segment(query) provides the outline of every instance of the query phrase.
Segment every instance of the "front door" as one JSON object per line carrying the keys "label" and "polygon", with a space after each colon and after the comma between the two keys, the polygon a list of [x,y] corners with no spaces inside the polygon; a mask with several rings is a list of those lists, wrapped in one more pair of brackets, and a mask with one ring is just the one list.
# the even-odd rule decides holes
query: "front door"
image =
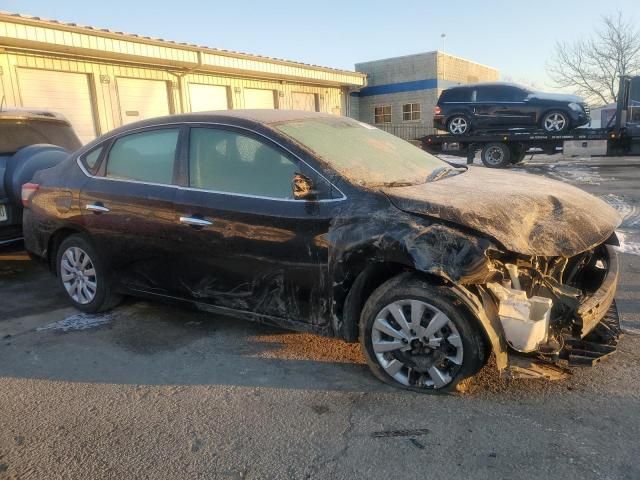
{"label": "front door", "polygon": [[85,185],[80,194],[84,225],[93,240],[101,258],[107,262],[117,284],[136,291],[167,295],[172,295],[171,264],[168,260],[173,255],[175,231],[178,227],[173,204],[176,192],[174,167],[176,163],[180,133],[178,128],[155,129],[121,136],[113,142],[95,175]]}
{"label": "front door", "polygon": [[[314,172],[290,154],[265,138],[241,130],[203,127],[191,129],[188,158],[190,187],[179,191],[176,200],[176,209],[181,221],[179,271],[177,278],[185,298],[227,309],[237,310],[288,321],[309,323],[320,325],[326,321],[330,307],[326,301],[330,287],[327,283],[328,250],[325,236],[329,228],[332,202],[293,200],[291,184],[297,171],[313,177]],[[329,189],[318,185],[323,181],[318,175],[314,180],[322,198]]]}

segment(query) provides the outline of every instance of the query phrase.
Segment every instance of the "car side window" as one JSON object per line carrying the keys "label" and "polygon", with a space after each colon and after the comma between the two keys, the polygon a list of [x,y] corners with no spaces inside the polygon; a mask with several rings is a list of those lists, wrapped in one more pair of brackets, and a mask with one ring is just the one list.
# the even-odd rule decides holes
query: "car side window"
{"label": "car side window", "polygon": [[102,153],[104,149],[104,146],[100,146],[89,152],[81,157],[81,161],[85,168],[94,176],[97,171],[99,166],[98,162]]}
{"label": "car side window", "polygon": [[520,102],[526,97],[526,93],[521,89],[509,86],[487,86],[487,87],[478,88],[477,101],[482,102]]}
{"label": "car side window", "polygon": [[298,168],[296,163],[274,146],[262,142],[250,136],[229,130],[208,128],[192,128],[190,132],[189,161],[189,182],[191,187],[214,191],[267,197],[281,199],[292,199],[292,180]]}
{"label": "car side window", "polygon": [[468,102],[472,101],[472,92],[475,93],[475,92],[468,88],[452,88],[443,92],[442,96],[441,101],[445,103],[455,103]]}
{"label": "car side window", "polygon": [[174,166],[179,135],[179,129],[161,129],[128,135],[117,139],[109,151],[106,167],[106,177],[169,185],[173,183]]}

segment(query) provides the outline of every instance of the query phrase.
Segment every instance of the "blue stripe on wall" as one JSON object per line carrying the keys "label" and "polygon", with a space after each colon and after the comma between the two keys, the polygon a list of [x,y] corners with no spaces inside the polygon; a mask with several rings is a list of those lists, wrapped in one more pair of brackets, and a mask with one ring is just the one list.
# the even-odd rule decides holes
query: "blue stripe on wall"
{"label": "blue stripe on wall", "polygon": [[350,95],[354,97],[361,97],[385,94],[423,90],[438,88],[445,89],[454,86],[460,85],[462,83],[446,80],[427,79],[423,80],[381,85],[363,88],[358,92],[352,92]]}
{"label": "blue stripe on wall", "polygon": [[377,95],[423,90],[436,88],[438,84],[437,79],[426,79],[415,81],[405,82],[367,87],[361,89],[357,96],[362,97]]}

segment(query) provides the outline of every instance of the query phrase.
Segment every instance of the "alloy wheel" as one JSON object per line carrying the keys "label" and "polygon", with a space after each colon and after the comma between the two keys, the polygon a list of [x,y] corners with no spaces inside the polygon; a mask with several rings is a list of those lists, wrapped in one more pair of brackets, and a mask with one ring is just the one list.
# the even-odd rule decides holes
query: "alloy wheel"
{"label": "alloy wheel", "polygon": [[449,125],[449,129],[452,134],[465,134],[468,129],[468,123],[466,119],[462,117],[456,117],[452,119]]}
{"label": "alloy wheel", "polygon": [[382,309],[376,317],[372,325],[371,337],[373,350],[377,361],[387,374],[402,385],[438,389],[450,384],[463,363],[463,345],[461,336],[453,321],[445,314],[434,306],[419,300],[408,299],[395,301]]}
{"label": "alloy wheel", "polygon": [[567,123],[566,117],[563,114],[555,112],[557,113],[552,113],[546,116],[544,120],[544,129],[549,132],[558,132],[564,130]]}
{"label": "alloy wheel", "polygon": [[68,248],[61,257],[60,272],[62,282],[69,296],[76,302],[83,305],[89,304],[94,300],[97,290],[97,278],[95,268],[93,262],[89,256],[85,251],[78,247],[73,246]]}

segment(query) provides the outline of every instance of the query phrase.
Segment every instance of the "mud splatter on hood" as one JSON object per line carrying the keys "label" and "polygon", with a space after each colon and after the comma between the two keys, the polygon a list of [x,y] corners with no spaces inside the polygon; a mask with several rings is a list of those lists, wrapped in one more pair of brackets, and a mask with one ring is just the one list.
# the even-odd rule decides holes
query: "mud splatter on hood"
{"label": "mud splatter on hood", "polygon": [[382,189],[395,206],[405,211],[437,218],[479,231],[495,239],[510,251],[528,255],[551,256],[573,256],[605,241],[622,221],[616,211],[604,202],[577,188],[555,181],[532,175],[498,171],[474,166],[465,173],[435,182],[406,187]]}

